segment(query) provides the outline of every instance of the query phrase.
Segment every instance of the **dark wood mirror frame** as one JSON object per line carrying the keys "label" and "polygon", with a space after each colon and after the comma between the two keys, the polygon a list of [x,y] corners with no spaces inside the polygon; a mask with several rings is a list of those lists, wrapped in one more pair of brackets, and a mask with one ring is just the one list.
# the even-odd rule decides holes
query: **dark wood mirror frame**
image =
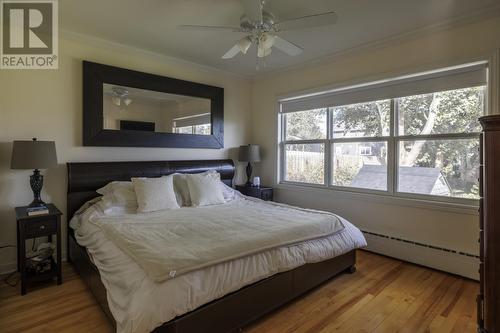
{"label": "dark wood mirror frame", "polygon": [[[224,134],[224,89],[217,87],[145,73],[91,62],[83,61],[83,146],[133,147],[160,147],[183,148],[210,148],[217,149],[225,147],[223,140]],[[167,93],[210,99],[211,103],[211,135],[185,134],[122,130],[112,130],[104,129],[103,114],[103,83],[112,84]]]}

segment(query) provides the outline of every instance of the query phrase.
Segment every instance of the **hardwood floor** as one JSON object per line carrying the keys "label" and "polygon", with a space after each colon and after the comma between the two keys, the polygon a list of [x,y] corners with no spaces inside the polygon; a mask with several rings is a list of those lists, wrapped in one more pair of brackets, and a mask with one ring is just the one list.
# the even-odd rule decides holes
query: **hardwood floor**
{"label": "hardwood floor", "polygon": [[[344,274],[325,284],[296,301],[276,311],[243,330],[244,332],[259,333],[297,332],[308,333],[347,332],[475,332],[475,297],[479,288],[476,282],[363,251],[358,251],[358,271],[352,275]],[[20,287],[13,288],[3,283],[0,287],[0,332],[113,332],[112,327],[81,279],[68,264],[63,267],[63,285],[49,284],[28,290],[28,295],[20,296]]]}

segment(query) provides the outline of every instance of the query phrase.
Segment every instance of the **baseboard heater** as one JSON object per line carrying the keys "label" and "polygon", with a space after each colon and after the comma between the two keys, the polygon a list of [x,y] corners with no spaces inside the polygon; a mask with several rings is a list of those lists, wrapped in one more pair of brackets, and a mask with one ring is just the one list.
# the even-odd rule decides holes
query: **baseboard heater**
{"label": "baseboard heater", "polygon": [[366,250],[418,264],[476,280],[480,279],[479,278],[478,270],[479,266],[479,256],[474,254],[436,246],[378,233],[362,230],[367,240],[368,244]]}

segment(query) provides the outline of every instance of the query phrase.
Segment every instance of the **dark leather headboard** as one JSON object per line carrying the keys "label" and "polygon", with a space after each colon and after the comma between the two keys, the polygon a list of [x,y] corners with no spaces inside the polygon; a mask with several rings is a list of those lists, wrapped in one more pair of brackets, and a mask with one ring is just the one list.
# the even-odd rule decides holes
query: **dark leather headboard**
{"label": "dark leather headboard", "polygon": [[235,169],[233,161],[229,160],[213,160],[165,161],[116,162],[69,163],[67,163],[68,175],[67,216],[67,220],[70,221],[74,213],[87,201],[99,195],[95,191],[112,181],[128,181],[133,177],[158,177],[175,173],[198,173],[210,170],[214,170],[220,173],[222,181],[227,185],[232,186]]}

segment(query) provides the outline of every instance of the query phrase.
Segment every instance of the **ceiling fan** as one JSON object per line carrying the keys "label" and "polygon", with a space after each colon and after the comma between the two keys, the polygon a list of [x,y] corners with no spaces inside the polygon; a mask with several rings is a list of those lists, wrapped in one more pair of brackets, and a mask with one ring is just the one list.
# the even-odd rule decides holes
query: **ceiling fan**
{"label": "ceiling fan", "polygon": [[118,87],[114,86],[116,87],[112,87],[111,95],[112,103],[116,105],[117,106],[121,106],[123,107],[128,106],[132,103],[132,99],[129,96],[129,92],[126,88]]}
{"label": "ceiling fan", "polygon": [[317,14],[304,16],[288,19],[282,21],[276,20],[274,14],[264,10],[265,0],[241,0],[245,11],[240,19],[240,27],[220,26],[186,25],[182,25],[177,28],[184,30],[205,31],[217,31],[222,32],[227,31],[248,34],[239,41],[221,57],[224,59],[234,58],[239,52],[246,54],[252,44],[257,45],[257,58],[263,58],[270,55],[273,47],[291,56],[295,56],[302,53],[303,49],[299,46],[279,36],[280,32],[335,24],[337,20],[337,16],[334,11]]}

